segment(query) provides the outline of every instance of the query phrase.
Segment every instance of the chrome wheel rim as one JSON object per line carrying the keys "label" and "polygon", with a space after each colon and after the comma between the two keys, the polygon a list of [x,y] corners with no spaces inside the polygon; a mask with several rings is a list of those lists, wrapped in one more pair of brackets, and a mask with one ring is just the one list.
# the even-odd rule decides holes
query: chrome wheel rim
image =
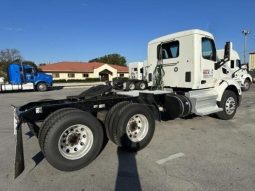
{"label": "chrome wheel rim", "polygon": [[58,148],[61,155],[67,159],[72,160],[76,160],[81,158],[87,154],[90,150],[93,144],[93,134],[91,130],[86,126],[81,124],[77,124],[69,127],[62,133],[59,139],[58,144]]}
{"label": "chrome wheel rim", "polygon": [[236,103],[234,98],[233,97],[229,97],[226,102],[225,108],[226,112],[228,115],[232,115],[234,112],[236,107]]}
{"label": "chrome wheel rim", "polygon": [[127,124],[126,131],[126,133],[129,139],[133,142],[139,142],[143,140],[146,136],[148,132],[149,127],[149,123],[147,118],[143,115],[141,114],[137,114],[133,116],[129,119],[129,120]]}
{"label": "chrome wheel rim", "polygon": [[145,89],[145,84],[143,83],[140,84],[140,88],[141,90]]}
{"label": "chrome wheel rim", "polygon": [[249,83],[247,82],[245,82],[244,86],[246,90],[249,88]]}
{"label": "chrome wheel rim", "polygon": [[134,90],[135,88],[135,84],[131,83],[129,86],[130,91],[131,90]]}
{"label": "chrome wheel rim", "polygon": [[46,90],[46,85],[44,84],[39,84],[39,90],[44,91]]}

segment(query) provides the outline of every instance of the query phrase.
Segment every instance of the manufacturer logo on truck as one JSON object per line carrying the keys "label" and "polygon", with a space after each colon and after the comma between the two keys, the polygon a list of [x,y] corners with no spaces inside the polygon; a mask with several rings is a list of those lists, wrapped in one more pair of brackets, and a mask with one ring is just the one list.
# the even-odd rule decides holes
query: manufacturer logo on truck
{"label": "manufacturer logo on truck", "polygon": [[204,69],[203,72],[203,78],[209,78],[213,77],[213,70],[208,69]]}

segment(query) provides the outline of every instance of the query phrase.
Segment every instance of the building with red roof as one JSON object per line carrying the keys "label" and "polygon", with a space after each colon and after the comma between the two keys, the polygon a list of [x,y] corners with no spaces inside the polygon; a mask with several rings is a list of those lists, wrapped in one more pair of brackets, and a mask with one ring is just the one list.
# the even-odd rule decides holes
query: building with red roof
{"label": "building with red roof", "polygon": [[87,78],[99,78],[103,81],[107,80],[112,81],[113,78],[118,77],[129,77],[128,67],[115,65],[106,64],[106,63],[93,62],[89,63],[85,62],[70,62],[64,61],[66,62],[61,62],[50,64],[40,66],[40,68],[43,72],[48,73],[52,75],[54,80],[84,80]]}

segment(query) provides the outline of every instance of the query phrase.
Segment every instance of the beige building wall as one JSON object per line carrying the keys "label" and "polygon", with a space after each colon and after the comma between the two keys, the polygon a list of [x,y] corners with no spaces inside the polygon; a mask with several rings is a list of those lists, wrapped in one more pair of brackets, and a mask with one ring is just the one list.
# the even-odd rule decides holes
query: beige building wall
{"label": "beige building wall", "polygon": [[249,69],[255,69],[255,53],[251,53],[249,56]]}
{"label": "beige building wall", "polygon": [[[94,68],[94,72],[87,73],[71,72],[48,72],[48,74],[52,75],[54,81],[55,80],[69,80],[73,79],[78,80],[84,80],[87,78],[100,78],[100,72],[107,70],[111,72],[111,74],[109,74],[109,80],[111,81],[114,79],[112,78],[120,77],[124,77],[128,78],[129,77],[129,73],[127,72],[118,72],[117,69],[116,69],[112,67],[107,64],[105,64],[100,67],[95,69]],[[88,77],[84,77],[84,74],[88,74]],[[74,77],[70,76],[73,75],[74,75]]]}
{"label": "beige building wall", "polygon": [[117,77],[120,77],[129,78],[129,73],[125,73],[121,72],[117,74]]}
{"label": "beige building wall", "polygon": [[[72,79],[83,80],[87,78],[94,78],[94,74],[92,73],[73,73],[69,72],[71,73],[59,72],[55,72],[53,73],[47,73],[51,75],[52,75],[54,81],[55,80],[70,80]],[[85,77],[82,75],[87,74],[88,74],[88,77]],[[73,77],[69,75],[74,75],[74,77]],[[58,74],[58,78],[57,76]]]}
{"label": "beige building wall", "polygon": [[112,67],[107,64],[105,64],[100,67],[96,69],[94,69],[94,74],[95,78],[100,78],[100,72],[104,71],[105,70],[109,70],[112,74],[113,75],[109,74],[109,81],[112,81],[113,78],[117,77],[117,69],[116,69]]}

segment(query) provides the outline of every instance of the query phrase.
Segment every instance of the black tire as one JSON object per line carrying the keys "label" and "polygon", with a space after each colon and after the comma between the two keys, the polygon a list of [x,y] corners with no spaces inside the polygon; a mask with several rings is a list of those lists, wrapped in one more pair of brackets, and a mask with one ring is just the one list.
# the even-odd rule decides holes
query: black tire
{"label": "black tire", "polygon": [[[150,142],[153,136],[155,129],[155,121],[152,113],[149,108],[144,105],[135,103],[133,103],[125,106],[120,109],[118,116],[118,120],[114,121],[112,134],[113,133],[114,142],[118,145],[129,151],[137,151],[142,149],[147,146]],[[137,116],[142,116],[144,121],[143,122],[139,122],[140,118],[138,118],[138,122],[136,121],[137,122],[132,121],[129,125],[130,125],[128,130],[128,123],[131,119],[132,118],[136,118],[137,120]],[[133,138],[138,140],[131,140],[131,139],[127,133],[131,128],[134,134],[136,132],[138,133],[133,136],[137,136]],[[143,125],[143,123],[147,125],[147,130],[141,126],[140,128],[138,124]],[[143,137],[138,137],[141,135]]]}
{"label": "black tire", "polygon": [[114,142],[113,137],[112,135],[113,123],[115,119],[118,119],[118,117],[116,116],[121,108],[126,105],[130,103],[131,102],[125,101],[124,102],[120,102],[113,106],[108,112],[105,119],[105,127],[107,136],[110,140]]}
{"label": "black tire", "polygon": [[126,90],[135,90],[135,83],[132,81],[127,81],[126,84]]}
{"label": "black tire", "polygon": [[143,81],[140,81],[136,83],[135,86],[136,86],[135,89],[140,90],[144,90],[148,88],[148,86],[147,82]]}
{"label": "black tire", "polygon": [[47,84],[43,82],[39,82],[36,86],[37,91],[44,92],[42,91],[47,91],[48,89]]}
{"label": "black tire", "polygon": [[[236,112],[238,104],[237,100],[237,96],[234,91],[229,90],[225,90],[224,95],[223,93],[222,99],[220,103],[220,108],[223,108],[223,111],[217,113],[216,116],[219,118],[223,120],[228,120],[233,118]],[[230,106],[232,109],[229,108]],[[227,106],[228,104],[229,106]],[[228,107],[228,109],[226,108]],[[233,111],[230,111],[231,110]]]}
{"label": "black tire", "polygon": [[39,145],[43,153],[44,153],[43,144],[44,141],[47,133],[50,127],[49,123],[50,124],[52,124],[54,121],[51,120],[58,120],[60,116],[61,118],[63,114],[75,110],[75,108],[63,108],[58,110],[57,110],[49,115],[47,117],[44,121],[39,130],[38,137],[38,139]]}
{"label": "black tire", "polygon": [[[48,124],[48,130],[46,134],[45,140],[43,142],[43,148],[45,157],[50,164],[57,169],[64,171],[71,171],[78,170],[84,167],[94,160],[100,152],[103,145],[103,129],[99,121],[93,116],[89,113],[76,109],[71,111],[65,112],[61,112],[58,117],[54,115]],[[62,144],[74,144],[71,146],[74,146],[73,153],[83,155],[71,159],[65,156],[61,153],[64,149]],[[90,131],[83,139],[90,140],[90,142],[80,143],[81,134],[77,134],[74,128],[80,128],[81,124],[84,128],[80,131]],[[77,145],[78,148],[80,145],[84,145],[85,149],[90,144],[85,153],[75,150]],[[73,141],[73,136],[70,140],[70,136],[75,135],[75,143],[70,141]],[[64,133],[69,129],[67,135]],[[62,141],[63,136],[66,141]],[[66,148],[66,152],[70,154],[68,150]]]}
{"label": "black tire", "polygon": [[249,79],[245,79],[244,83],[244,87],[241,88],[243,92],[244,91],[248,91],[250,89],[251,83]]}

